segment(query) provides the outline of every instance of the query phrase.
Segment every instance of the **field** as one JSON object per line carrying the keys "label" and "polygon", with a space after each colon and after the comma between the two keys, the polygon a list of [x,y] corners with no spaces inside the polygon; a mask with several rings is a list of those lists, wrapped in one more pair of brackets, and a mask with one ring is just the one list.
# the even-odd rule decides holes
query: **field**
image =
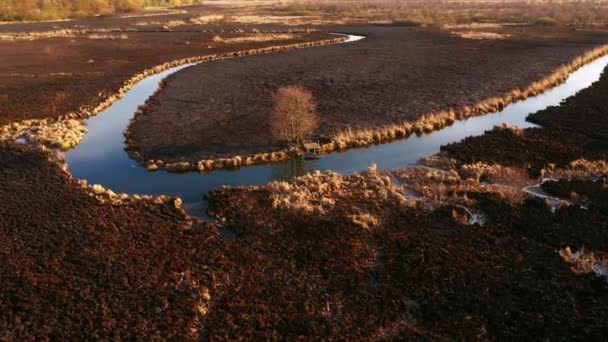
{"label": "field", "polygon": [[[303,151],[270,133],[276,111],[273,94],[283,86],[302,86],[313,92],[320,125],[306,137],[320,143],[321,154],[409,138],[414,142],[459,120],[492,112],[561,84],[571,72],[608,53],[608,15],[604,2],[323,0],[208,0],[201,5],[155,8],[94,7],[82,12],[72,5],[54,13],[33,10],[26,16],[0,12],[0,19],[50,20],[0,23],[0,340],[403,340],[603,340],[608,334],[608,99],[608,66],[597,82],[555,106],[532,113],[527,119],[541,126],[526,129],[501,124],[481,135],[455,139],[413,164],[382,171],[373,163],[367,171],[348,174],[315,171],[297,178],[261,184],[266,168],[237,169],[303,155]],[[233,184],[242,177],[254,187],[222,185],[201,193],[198,206],[207,212],[199,218],[189,215],[192,204],[176,197],[127,194],[73,176],[65,150],[76,149],[94,123],[84,121],[121,99],[138,81],[171,67],[192,62],[204,62],[169,76],[136,114],[127,129],[117,165],[148,168],[150,176],[174,177],[181,185],[207,189],[207,183]],[[107,174],[103,145],[83,149],[89,166]],[[346,44],[335,32],[366,36],[363,40]],[[346,164],[364,150],[353,149],[341,159]],[[202,172],[188,176],[159,170]],[[404,158],[415,150],[399,149]],[[374,149],[381,160],[387,150]]]}
{"label": "field", "polygon": [[256,27],[245,25],[219,28],[215,26],[199,27],[194,31],[185,30],[176,32],[148,22],[147,16],[144,20],[137,18],[109,19],[104,29],[96,20],[45,27],[40,24],[40,31],[27,33],[19,32],[27,28],[24,24],[0,25],[0,125],[28,119],[57,118],[71,113],[80,114],[83,110],[92,108],[117,93],[122,86],[135,75],[164,63],[185,58],[220,54],[283,44],[291,44],[327,38],[325,34],[300,32],[280,34],[269,35],[262,38]]}
{"label": "field", "polygon": [[[425,114],[472,106],[483,100],[524,88],[590,49],[605,42],[605,36],[591,31],[578,31],[526,28],[520,37],[507,40],[483,41],[455,37],[444,31],[424,28],[364,26],[328,29],[363,35],[369,38],[353,44],[339,45],[275,55],[259,56],[201,65],[169,77],[162,89],[132,125],[132,142],[143,155],[143,159],[180,160],[197,161],[203,159],[253,154],[282,149],[281,143],[270,136],[270,114],[272,110],[272,94],[278,87],[292,84],[305,86],[313,91],[319,105],[320,126],[313,134],[330,141],[335,133],[349,130],[373,129],[405,121],[413,122]],[[234,97],[234,89],[242,96]]]}

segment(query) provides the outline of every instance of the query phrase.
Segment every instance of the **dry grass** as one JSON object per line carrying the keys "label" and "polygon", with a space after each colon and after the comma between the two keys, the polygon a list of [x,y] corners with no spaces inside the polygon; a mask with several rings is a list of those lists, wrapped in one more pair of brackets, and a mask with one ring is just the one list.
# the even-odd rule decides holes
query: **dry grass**
{"label": "dry grass", "polygon": [[266,34],[262,33],[260,34],[256,34],[239,37],[223,37],[219,35],[214,36],[213,41],[222,43],[227,44],[245,43],[254,42],[261,42],[285,40],[295,39],[297,36],[294,34],[284,33],[286,34],[274,34],[268,33]]}
{"label": "dry grass", "polygon": [[541,171],[541,178],[562,179],[588,179],[604,177],[608,177],[608,161],[604,160],[590,161],[583,159],[579,159],[570,163],[567,168],[555,168],[554,165],[550,165]]}
{"label": "dry grass", "polygon": [[[407,200],[403,193],[392,183],[391,178],[387,173],[371,170],[371,171],[346,177],[334,172],[317,172],[300,177],[291,182],[272,182],[267,186],[271,191],[271,198],[274,208],[288,210],[301,211],[308,214],[323,215],[333,209],[338,201],[349,198],[356,198],[368,203],[379,201],[391,200],[402,205],[413,205],[412,201]],[[378,220],[361,213],[352,219],[364,227],[369,228],[378,224]]]}
{"label": "dry grass", "polygon": [[454,169],[445,170],[426,167],[413,167],[394,171],[395,177],[409,190],[415,193],[422,201],[435,207],[446,204],[457,204],[469,207],[475,207],[476,201],[468,197],[472,193],[482,193],[493,194],[511,203],[522,203],[524,195],[521,189],[530,182],[525,169],[507,167],[500,165],[491,165],[480,163],[463,165]]}
{"label": "dry grass", "polygon": [[73,38],[80,34],[85,33],[81,30],[65,29],[59,30],[54,30],[42,32],[29,32],[21,33],[11,32],[7,32],[0,34],[0,40],[9,41],[26,40],[30,41],[43,39],[56,38]]}
{"label": "dry grass", "polygon": [[493,23],[536,23],[541,18],[550,18],[554,23],[582,26],[608,25],[608,4],[603,1],[586,0],[580,1],[549,1],[534,0],[530,1],[518,0],[496,1],[453,1],[431,0],[411,0],[407,1],[393,0],[306,0],[304,1],[286,1],[284,6],[274,11],[286,15],[305,15],[330,18],[338,18],[350,22],[417,22],[423,24],[443,25],[448,24]]}
{"label": "dry grass", "polygon": [[568,246],[558,251],[563,260],[571,265],[571,270],[576,274],[589,274],[593,273],[608,280],[608,259],[605,255],[587,251],[583,247],[578,251],[573,253],[570,247]]}
{"label": "dry grass", "polygon": [[506,39],[512,36],[510,34],[490,32],[478,31],[452,31],[452,33],[462,38],[468,39],[483,40],[495,40]]}
{"label": "dry grass", "polygon": [[89,39],[98,40],[126,40],[130,38],[125,34],[100,34],[94,33],[96,34],[91,34],[87,35],[88,40]]}
{"label": "dry grass", "polygon": [[51,124],[41,126],[31,129],[29,134],[27,136],[28,140],[36,142],[52,148],[57,148],[65,151],[74,147],[80,143],[86,132],[86,130],[81,120],[69,119],[55,122]]}
{"label": "dry grass", "polygon": [[55,30],[38,32],[7,32],[0,34],[0,41],[30,41],[55,38],[74,38],[97,39],[103,39],[116,40],[120,39],[125,40],[129,37],[125,34],[107,34],[106,32],[112,31],[109,29],[97,29],[93,34],[86,30],[70,29],[63,29],[59,30]]}

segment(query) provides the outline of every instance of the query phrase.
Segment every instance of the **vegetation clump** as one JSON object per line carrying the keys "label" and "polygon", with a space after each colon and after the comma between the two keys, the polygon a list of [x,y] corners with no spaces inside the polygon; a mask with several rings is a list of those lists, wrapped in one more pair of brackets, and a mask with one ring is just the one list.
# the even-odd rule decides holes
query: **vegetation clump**
{"label": "vegetation clump", "polygon": [[271,127],[273,135],[280,140],[286,141],[292,145],[298,145],[303,143],[307,135],[311,133],[318,125],[318,117],[316,111],[317,105],[311,91],[300,86],[286,86],[279,89],[273,96],[274,106],[271,116]]}

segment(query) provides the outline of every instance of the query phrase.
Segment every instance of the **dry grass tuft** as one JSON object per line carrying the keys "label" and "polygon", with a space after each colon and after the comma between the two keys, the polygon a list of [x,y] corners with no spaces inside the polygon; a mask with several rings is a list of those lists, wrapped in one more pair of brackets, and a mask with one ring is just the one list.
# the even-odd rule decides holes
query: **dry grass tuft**
{"label": "dry grass tuft", "polygon": [[415,193],[422,201],[435,207],[447,204],[457,204],[473,208],[477,202],[468,196],[473,193],[485,193],[495,195],[511,203],[521,203],[524,198],[523,187],[530,183],[527,173],[524,169],[515,168],[498,165],[490,165],[481,163],[463,165],[457,168],[446,170],[438,169],[422,166],[397,170],[393,172],[396,178],[409,190]]}
{"label": "dry grass tuft", "polygon": [[605,160],[589,161],[585,159],[579,159],[570,163],[567,168],[555,168],[554,165],[550,165],[541,171],[541,176],[545,178],[558,179],[588,179],[604,177],[608,177],[608,161]]}
{"label": "dry grass tuft", "polygon": [[87,36],[88,39],[97,40],[128,40],[129,37],[125,34],[113,34],[115,35],[109,34],[102,34],[94,33],[96,34],[91,34]]}
{"label": "dry grass tuft", "polygon": [[359,214],[351,215],[352,222],[357,225],[362,227],[367,230],[371,230],[376,227],[380,226],[380,220],[373,215],[369,213],[365,213],[363,214]]}
{"label": "dry grass tuft", "polygon": [[55,122],[51,124],[33,128],[27,136],[30,141],[34,141],[51,148],[56,148],[66,151],[78,145],[82,139],[86,131],[82,121],[73,119],[68,119]]}
{"label": "dry grass tuft", "polygon": [[608,280],[608,256],[600,255],[590,251],[586,251],[583,247],[578,251],[573,253],[570,247],[568,246],[558,251],[564,261],[572,265],[571,270],[576,274],[588,274],[593,273]]}
{"label": "dry grass tuft", "polygon": [[[372,203],[379,201],[391,200],[402,205],[410,205],[414,202],[407,200],[401,190],[394,186],[388,174],[376,171],[367,172],[346,177],[334,172],[326,172],[322,173],[318,172],[300,177],[291,182],[272,182],[267,186],[271,191],[271,198],[274,208],[299,211],[311,214],[323,215],[332,210],[338,201],[350,198],[362,199],[363,202]],[[358,215],[355,219],[363,226],[370,228],[378,224],[378,220],[372,217]]]}
{"label": "dry grass tuft", "polygon": [[483,40],[497,40],[506,39],[512,36],[510,34],[490,32],[478,31],[451,31],[451,33],[456,35],[462,38],[468,39]]}
{"label": "dry grass tuft", "polygon": [[270,34],[272,33],[265,34],[255,34],[246,36],[238,37],[234,37],[226,38],[219,35],[214,36],[213,41],[222,43],[227,44],[245,43],[254,42],[263,42],[279,40],[288,40],[297,38],[296,35],[287,33],[283,34]]}

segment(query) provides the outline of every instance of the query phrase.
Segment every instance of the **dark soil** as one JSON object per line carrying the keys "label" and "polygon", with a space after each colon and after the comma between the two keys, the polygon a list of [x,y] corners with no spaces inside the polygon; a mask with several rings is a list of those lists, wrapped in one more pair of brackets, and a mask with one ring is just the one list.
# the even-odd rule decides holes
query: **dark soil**
{"label": "dark soil", "polygon": [[542,189],[546,192],[562,198],[569,198],[587,205],[593,205],[608,215],[608,187],[605,182],[605,176],[604,179],[594,180],[571,179],[571,180],[562,179],[555,181],[547,181],[542,184]]}
{"label": "dark soil", "polygon": [[48,162],[45,155],[22,146],[0,145],[0,285],[0,340],[127,339],[138,337],[145,339],[192,339],[198,323],[196,306],[200,303],[203,289],[210,287],[213,278],[200,260],[214,260],[212,249],[210,254],[204,247],[217,236],[216,229],[202,223],[189,227],[183,214],[171,206],[142,201],[119,206],[98,203],[56,166]]}
{"label": "dark soil", "polygon": [[317,133],[325,135],[350,127],[374,127],[407,119],[414,119],[427,112],[450,107],[461,107],[532,83],[574,57],[608,39],[599,32],[528,28],[511,29],[515,35],[512,39],[487,41],[461,39],[439,29],[396,26],[326,28],[329,30],[365,35],[369,38],[352,44],[328,46],[273,55],[256,56],[201,65],[171,76],[162,92],[151,102],[146,114],[134,123],[134,139],[147,159],[204,159],[215,156],[257,152],[276,148],[278,144],[269,134],[269,116],[272,106],[271,95],[282,85],[300,85],[310,88],[319,102],[320,124]]}

